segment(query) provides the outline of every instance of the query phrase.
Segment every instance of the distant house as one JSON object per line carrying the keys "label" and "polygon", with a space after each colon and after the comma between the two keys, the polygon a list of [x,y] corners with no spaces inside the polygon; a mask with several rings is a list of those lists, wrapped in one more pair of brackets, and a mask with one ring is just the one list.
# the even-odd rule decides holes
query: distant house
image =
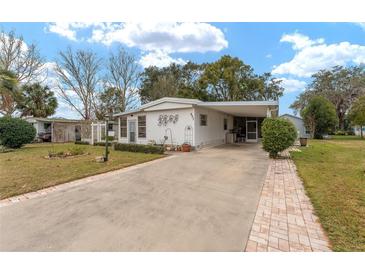
{"label": "distant house", "polygon": [[359,126],[355,126],[352,128],[355,134],[355,135],[360,136],[361,136],[361,128],[363,133],[362,135],[365,136],[365,127],[362,127],[362,128]]}
{"label": "distant house", "polygon": [[71,142],[84,140],[86,141],[90,141],[91,135],[90,133],[91,129],[90,123],[82,120],[75,120],[60,118],[46,118],[26,117],[25,120],[33,125],[36,130],[36,139],[39,141],[62,142]]}
{"label": "distant house", "polygon": [[304,124],[304,122],[302,118],[289,114],[284,114],[279,117],[285,118],[291,121],[295,126],[297,130],[298,136],[299,137],[309,138],[310,137],[310,133],[306,128]]}

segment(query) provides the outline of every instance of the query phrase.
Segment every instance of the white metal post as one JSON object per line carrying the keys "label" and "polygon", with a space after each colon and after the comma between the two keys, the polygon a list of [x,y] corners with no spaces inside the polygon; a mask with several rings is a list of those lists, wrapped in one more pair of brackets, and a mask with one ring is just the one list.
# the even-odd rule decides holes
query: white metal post
{"label": "white metal post", "polygon": [[94,143],[94,132],[93,127],[94,129],[94,123],[92,123],[91,126],[91,142],[90,142],[92,146]]}

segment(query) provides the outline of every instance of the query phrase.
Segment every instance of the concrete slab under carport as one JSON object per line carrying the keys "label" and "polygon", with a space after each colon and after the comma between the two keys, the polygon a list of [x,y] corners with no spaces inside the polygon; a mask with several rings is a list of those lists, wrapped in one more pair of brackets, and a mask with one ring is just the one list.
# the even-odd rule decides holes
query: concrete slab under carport
{"label": "concrete slab under carport", "polygon": [[261,190],[268,166],[267,154],[262,151],[259,144],[227,145],[206,149],[191,153],[179,153],[174,157],[122,172],[118,171],[97,176],[89,183],[76,186],[63,191],[58,191],[47,195],[0,208],[0,250],[5,251],[243,251],[245,247],[256,210]]}

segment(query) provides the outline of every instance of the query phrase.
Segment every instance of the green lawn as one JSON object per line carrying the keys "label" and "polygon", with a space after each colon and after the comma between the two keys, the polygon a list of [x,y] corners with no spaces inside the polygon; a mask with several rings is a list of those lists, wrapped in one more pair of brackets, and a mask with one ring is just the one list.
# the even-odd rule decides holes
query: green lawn
{"label": "green lawn", "polygon": [[[103,155],[106,147],[85,145],[63,144],[48,144],[32,144],[11,152],[4,153],[0,153],[0,199],[1,199],[51,186],[92,175],[118,169],[129,166],[163,157],[163,155],[137,153],[117,151],[111,150],[110,154],[109,161],[105,163],[97,163],[94,157]],[[88,155],[81,155],[73,158],[55,159],[45,159],[49,151],[66,151],[76,147],[83,147]]]}
{"label": "green lawn", "polygon": [[337,135],[338,136],[334,135],[331,135],[331,139],[336,140],[362,140],[364,141],[365,139],[361,139],[361,137],[359,136],[354,136],[350,135],[346,136],[345,134],[345,136]]}
{"label": "green lawn", "polygon": [[310,140],[309,147],[302,149],[302,152],[292,152],[291,154],[296,164],[299,174],[303,179],[306,191],[311,200],[323,226],[327,232],[333,247],[334,251],[365,251],[365,141],[352,136],[337,136],[330,140]]}

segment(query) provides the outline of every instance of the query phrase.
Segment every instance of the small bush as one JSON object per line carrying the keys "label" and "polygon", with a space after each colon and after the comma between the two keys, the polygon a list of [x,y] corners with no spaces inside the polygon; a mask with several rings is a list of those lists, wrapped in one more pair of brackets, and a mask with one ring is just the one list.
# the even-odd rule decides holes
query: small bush
{"label": "small bush", "polygon": [[345,136],[346,134],[346,132],[342,130],[337,130],[335,133],[335,135],[340,136]]}
{"label": "small bush", "polygon": [[52,150],[48,151],[48,156],[49,158],[58,157],[64,158],[65,157],[81,155],[85,154],[85,148],[80,146],[69,147],[66,151],[61,150],[63,151]]}
{"label": "small bush", "polygon": [[[106,143],[104,142],[96,142],[92,145],[97,146],[105,146]],[[112,142],[111,144],[109,141],[108,146],[112,146]]]}
{"label": "small bush", "polygon": [[91,144],[87,141],[75,141],[75,144],[78,145],[88,145]]}
{"label": "small bush", "polygon": [[85,154],[85,148],[80,146],[73,146],[75,147],[71,147],[68,151],[72,156],[76,155],[80,155]]}
{"label": "small bush", "polygon": [[0,144],[8,148],[21,148],[24,144],[31,143],[34,139],[36,135],[36,129],[29,123],[19,118],[1,117],[0,120]]}
{"label": "small bush", "polygon": [[293,123],[286,119],[278,118],[266,118],[262,125],[262,132],[263,140],[262,138],[263,147],[265,151],[269,152],[271,158],[276,158],[279,152],[281,152],[292,145],[293,145],[297,137],[297,131]]}
{"label": "small bush", "polygon": [[127,144],[117,143],[119,144],[115,144],[114,149],[117,150],[122,151],[137,152],[155,154],[163,154],[164,152],[164,148],[161,146],[148,145],[134,144]]}

